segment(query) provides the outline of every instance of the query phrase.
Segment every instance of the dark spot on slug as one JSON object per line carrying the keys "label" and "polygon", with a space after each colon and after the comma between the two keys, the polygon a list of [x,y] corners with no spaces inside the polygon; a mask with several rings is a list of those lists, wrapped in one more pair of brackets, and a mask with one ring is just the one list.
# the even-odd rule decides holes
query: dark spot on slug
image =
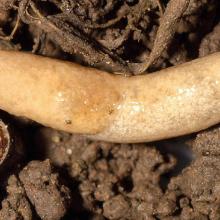
{"label": "dark spot on slug", "polygon": [[65,120],[65,122],[67,125],[72,124],[72,121],[68,119],[69,120]]}
{"label": "dark spot on slug", "polygon": [[109,115],[111,115],[114,111],[114,109],[109,109]]}

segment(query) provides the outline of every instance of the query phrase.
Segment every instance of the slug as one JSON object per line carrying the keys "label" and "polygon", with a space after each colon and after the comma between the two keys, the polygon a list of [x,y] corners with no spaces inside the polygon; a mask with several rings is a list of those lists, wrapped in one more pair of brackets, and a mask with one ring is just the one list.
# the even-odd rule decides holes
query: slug
{"label": "slug", "polygon": [[122,143],[147,142],[170,138],[195,132],[202,130],[220,122],[220,52],[184,64],[169,68],[147,75],[127,77],[107,73],[103,71],[64,61],[33,55],[27,53],[0,51],[0,109],[17,116],[23,116],[55,129],[82,134],[94,139]]}

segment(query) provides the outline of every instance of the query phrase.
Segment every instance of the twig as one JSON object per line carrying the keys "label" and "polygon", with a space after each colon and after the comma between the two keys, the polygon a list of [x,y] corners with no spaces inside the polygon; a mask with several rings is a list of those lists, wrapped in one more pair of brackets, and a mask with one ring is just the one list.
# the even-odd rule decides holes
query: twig
{"label": "twig", "polygon": [[154,42],[153,48],[151,52],[148,60],[144,63],[140,65],[140,72],[143,72],[148,69],[149,66],[156,60],[160,57],[162,53],[167,47],[171,41],[175,33],[177,25],[180,19],[187,8],[189,4],[190,0],[170,0],[167,6],[164,14],[161,20],[160,25],[157,32],[156,38]]}
{"label": "twig", "polygon": [[8,36],[0,36],[1,41],[2,40],[11,41],[14,37],[14,36],[16,33],[17,32],[20,21],[20,19],[19,15],[17,15],[16,22],[14,27],[10,35]]}
{"label": "twig", "polygon": [[157,3],[161,16],[164,14],[164,6],[162,5],[160,0],[156,0],[157,2]]}

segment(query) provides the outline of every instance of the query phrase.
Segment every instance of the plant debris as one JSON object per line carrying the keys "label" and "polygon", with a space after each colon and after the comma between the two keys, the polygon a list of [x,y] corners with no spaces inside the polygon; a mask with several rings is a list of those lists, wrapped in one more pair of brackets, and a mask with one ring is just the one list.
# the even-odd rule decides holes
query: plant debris
{"label": "plant debris", "polygon": [[161,56],[162,52],[166,49],[168,45],[171,41],[176,31],[178,23],[182,17],[187,8],[189,4],[190,0],[170,0],[167,6],[163,16],[161,19],[160,23],[154,43],[154,45],[150,54],[149,58],[144,66],[144,69],[141,71],[144,71],[157,59]]}
{"label": "plant debris", "polygon": [[[152,28],[149,19],[149,12],[157,14],[158,7],[161,15],[163,6],[160,1],[147,0],[149,1],[140,0],[136,4],[110,1],[103,7],[100,3],[96,2],[92,4],[87,1],[80,3],[69,1],[64,1],[60,2],[54,1],[50,1],[50,7],[56,8],[55,13],[52,14],[42,6],[42,1],[22,0],[18,2],[16,0],[12,2],[4,1],[1,7],[5,9],[12,8],[17,4],[18,12],[18,17],[17,22],[20,18],[24,23],[35,26],[44,33],[48,35],[51,40],[56,42],[64,51],[70,54],[76,55],[90,66],[101,67],[111,71],[116,72],[136,74],[141,73],[155,60],[159,57],[172,39],[176,29],[177,24],[189,4],[189,0],[180,2],[172,1],[168,3],[167,8],[162,16],[156,39],[150,57],[142,63],[138,64],[138,59],[130,60],[126,60],[127,52],[124,47],[129,41],[133,41],[134,45],[140,42],[142,44],[136,46],[141,48],[144,45],[148,46],[144,41],[148,40],[146,36],[148,29]],[[6,39],[11,39],[17,30],[18,22],[15,27],[11,34]],[[104,37],[112,34],[116,36],[110,40]],[[110,16],[117,7],[117,9],[114,17]],[[105,22],[100,23],[100,18],[104,18]],[[106,20],[107,16],[111,19]],[[102,35],[104,38],[100,39]],[[33,51],[38,52],[35,49]]]}

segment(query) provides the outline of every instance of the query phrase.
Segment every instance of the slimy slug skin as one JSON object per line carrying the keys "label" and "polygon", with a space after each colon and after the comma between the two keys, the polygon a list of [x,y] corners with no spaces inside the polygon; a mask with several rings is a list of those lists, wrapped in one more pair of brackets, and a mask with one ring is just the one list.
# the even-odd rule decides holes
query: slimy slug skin
{"label": "slimy slug skin", "polygon": [[125,77],[111,74],[95,69],[81,66],[77,64],[20,52],[12,52],[0,51],[0,108],[12,114],[29,118],[49,127],[69,132],[83,134],[94,139],[115,142],[138,142],[159,140],[191,133],[207,128],[220,122],[220,52],[187,63],[150,74],[141,76]]}
{"label": "slimy slug skin", "polygon": [[112,141],[113,142],[126,142],[130,143],[137,142],[147,142],[169,138],[191,133],[196,132],[209,127],[220,122],[220,53],[205,57],[176,67],[172,67],[155,73],[143,76],[132,77],[127,80],[124,87],[121,91],[123,98],[117,108],[118,110],[116,115],[112,120],[109,127],[102,133],[95,136],[96,139]]}
{"label": "slimy slug skin", "polygon": [[87,134],[96,134],[104,130],[109,121],[114,107],[120,100],[119,88],[115,84],[114,76],[97,70],[80,66],[72,63],[24,53],[6,52],[0,51],[0,81],[2,82],[0,86],[0,108],[17,116],[24,116],[50,127],[66,131]]}

